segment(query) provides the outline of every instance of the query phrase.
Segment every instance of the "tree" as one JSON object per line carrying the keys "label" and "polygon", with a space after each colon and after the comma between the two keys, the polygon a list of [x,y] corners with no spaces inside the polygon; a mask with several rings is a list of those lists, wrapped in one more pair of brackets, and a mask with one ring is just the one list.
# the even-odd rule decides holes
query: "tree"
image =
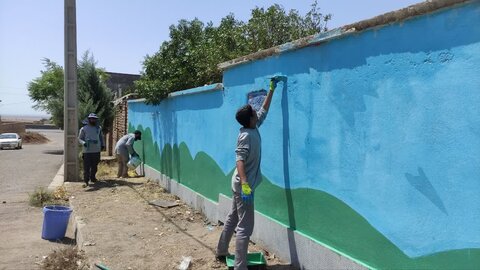
{"label": "tree", "polygon": [[46,58],[42,59],[45,69],[41,71],[41,76],[29,82],[28,87],[29,95],[32,100],[37,103],[33,106],[36,110],[41,110],[49,113],[52,117],[51,119],[54,125],[63,128],[64,102],[64,72],[63,68],[54,62]]}
{"label": "tree", "polygon": [[204,24],[197,19],[191,21],[183,20],[179,21],[178,26],[170,26],[170,35],[171,41],[165,42],[161,45],[160,50],[151,57],[147,56],[144,63],[144,67],[143,78],[137,82],[137,88],[140,88],[143,96],[149,100],[156,102],[166,97],[172,89],[181,90],[197,84],[201,81],[206,81],[206,78],[201,78],[202,74],[195,75],[199,69],[203,68],[204,64],[197,60],[205,57],[205,51],[200,49],[205,38]]}
{"label": "tree", "polygon": [[[84,54],[77,67],[79,112],[78,117],[80,126],[82,121],[90,112],[95,112],[99,116],[101,125],[103,130],[102,131],[106,133],[111,125],[114,117],[111,92],[107,87],[105,83],[107,76],[103,70],[96,68],[96,63],[93,56],[87,51]],[[32,100],[36,102],[33,108],[49,112],[52,116],[52,122],[57,126],[63,128],[64,106],[64,71],[62,67],[49,59],[42,59],[45,69],[41,71],[41,76],[32,80],[28,86],[29,95]]]}
{"label": "tree", "polygon": [[78,83],[79,119],[81,120],[85,118],[89,113],[93,112],[98,115],[102,128],[102,132],[107,133],[113,122],[114,114],[112,100],[113,98],[112,93],[105,84],[106,74],[104,70],[96,68],[96,62],[93,56],[87,50],[83,55],[79,63],[77,71]]}
{"label": "tree", "polygon": [[141,78],[136,83],[137,93],[151,103],[156,104],[166,97],[171,92],[221,81],[222,75],[218,68],[218,64],[238,57],[282,44],[303,37],[327,30],[327,23],[332,18],[330,14],[325,15],[320,12],[317,1],[312,4],[311,10],[305,16],[301,16],[296,10],[287,11],[281,6],[276,4],[266,9],[257,7],[251,11],[251,17],[248,22],[238,21],[232,13],[223,18],[217,27],[210,22],[206,24],[197,19],[191,20],[180,20],[177,25],[170,26],[170,40],[163,42],[158,51],[152,56],[147,55],[143,63],[143,70]]}

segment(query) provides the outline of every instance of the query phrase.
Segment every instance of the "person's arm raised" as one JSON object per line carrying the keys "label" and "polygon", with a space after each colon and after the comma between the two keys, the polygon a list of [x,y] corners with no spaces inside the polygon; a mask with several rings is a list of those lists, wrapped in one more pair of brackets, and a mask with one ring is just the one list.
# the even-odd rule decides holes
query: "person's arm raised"
{"label": "person's arm raised", "polygon": [[274,78],[273,77],[270,81],[270,87],[266,97],[264,101],[262,106],[265,111],[268,111],[272,100],[273,94],[277,85],[277,80]]}

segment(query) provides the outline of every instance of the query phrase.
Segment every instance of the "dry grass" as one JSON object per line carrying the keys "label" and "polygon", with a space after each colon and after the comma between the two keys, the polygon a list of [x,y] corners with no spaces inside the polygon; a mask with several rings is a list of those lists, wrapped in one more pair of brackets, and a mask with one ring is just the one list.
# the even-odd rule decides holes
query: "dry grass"
{"label": "dry grass", "polygon": [[143,193],[149,197],[158,198],[162,195],[164,196],[167,195],[171,195],[172,198],[176,196],[166,193],[166,190],[157,183],[149,179],[138,188],[139,191]]}
{"label": "dry grass", "polygon": [[65,187],[63,186],[59,186],[61,187],[57,187],[53,193],[53,196],[55,200],[62,201],[68,201],[69,199],[69,195]]}
{"label": "dry grass", "polygon": [[[98,166],[97,175],[97,177],[102,178],[116,178],[118,170],[118,166],[115,162],[107,161],[101,161]],[[131,177],[135,177],[137,176],[136,172],[129,169],[127,174]]]}
{"label": "dry grass", "polygon": [[49,204],[54,200],[53,193],[42,187],[38,187],[40,188],[36,188],[34,192],[30,194],[29,195],[29,205],[31,206],[38,207],[42,207],[45,205]]}
{"label": "dry grass", "polygon": [[33,132],[26,132],[22,134],[21,133],[22,141],[23,143],[28,144],[41,144],[49,142],[49,140],[43,135],[39,133]]}
{"label": "dry grass", "polygon": [[117,167],[104,161],[100,162],[98,166],[97,177],[115,177],[117,173]]}
{"label": "dry grass", "polygon": [[45,188],[41,187],[36,188],[34,192],[29,194],[29,205],[36,207],[43,207],[47,205],[68,205],[69,196],[65,188],[62,186],[57,188],[54,192],[49,191]]}
{"label": "dry grass", "polygon": [[46,270],[81,270],[89,268],[86,262],[85,256],[84,256],[83,252],[79,251],[74,247],[67,247],[59,250],[55,250],[50,254],[47,257],[43,262],[41,269]]}

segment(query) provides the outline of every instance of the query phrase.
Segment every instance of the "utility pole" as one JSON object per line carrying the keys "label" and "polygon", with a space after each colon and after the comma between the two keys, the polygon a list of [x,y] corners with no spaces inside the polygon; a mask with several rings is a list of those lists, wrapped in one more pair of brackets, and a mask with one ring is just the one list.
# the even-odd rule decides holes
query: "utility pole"
{"label": "utility pole", "polygon": [[79,181],[78,150],[78,143],[77,139],[78,125],[77,113],[78,109],[77,90],[77,49],[76,26],[76,4],[75,0],[64,0],[64,57],[65,65],[64,82],[64,181]]}

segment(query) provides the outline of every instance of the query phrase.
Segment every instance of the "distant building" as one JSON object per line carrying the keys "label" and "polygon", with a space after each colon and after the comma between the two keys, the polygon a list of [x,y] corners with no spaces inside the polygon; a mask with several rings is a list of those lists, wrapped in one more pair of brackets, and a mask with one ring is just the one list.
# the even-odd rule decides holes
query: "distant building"
{"label": "distant building", "polygon": [[115,73],[113,72],[107,72],[105,73],[109,76],[106,81],[107,87],[112,90],[113,96],[114,94],[113,99],[115,100],[123,96],[128,93],[133,92],[134,86],[134,82],[140,78],[140,75],[136,74]]}

